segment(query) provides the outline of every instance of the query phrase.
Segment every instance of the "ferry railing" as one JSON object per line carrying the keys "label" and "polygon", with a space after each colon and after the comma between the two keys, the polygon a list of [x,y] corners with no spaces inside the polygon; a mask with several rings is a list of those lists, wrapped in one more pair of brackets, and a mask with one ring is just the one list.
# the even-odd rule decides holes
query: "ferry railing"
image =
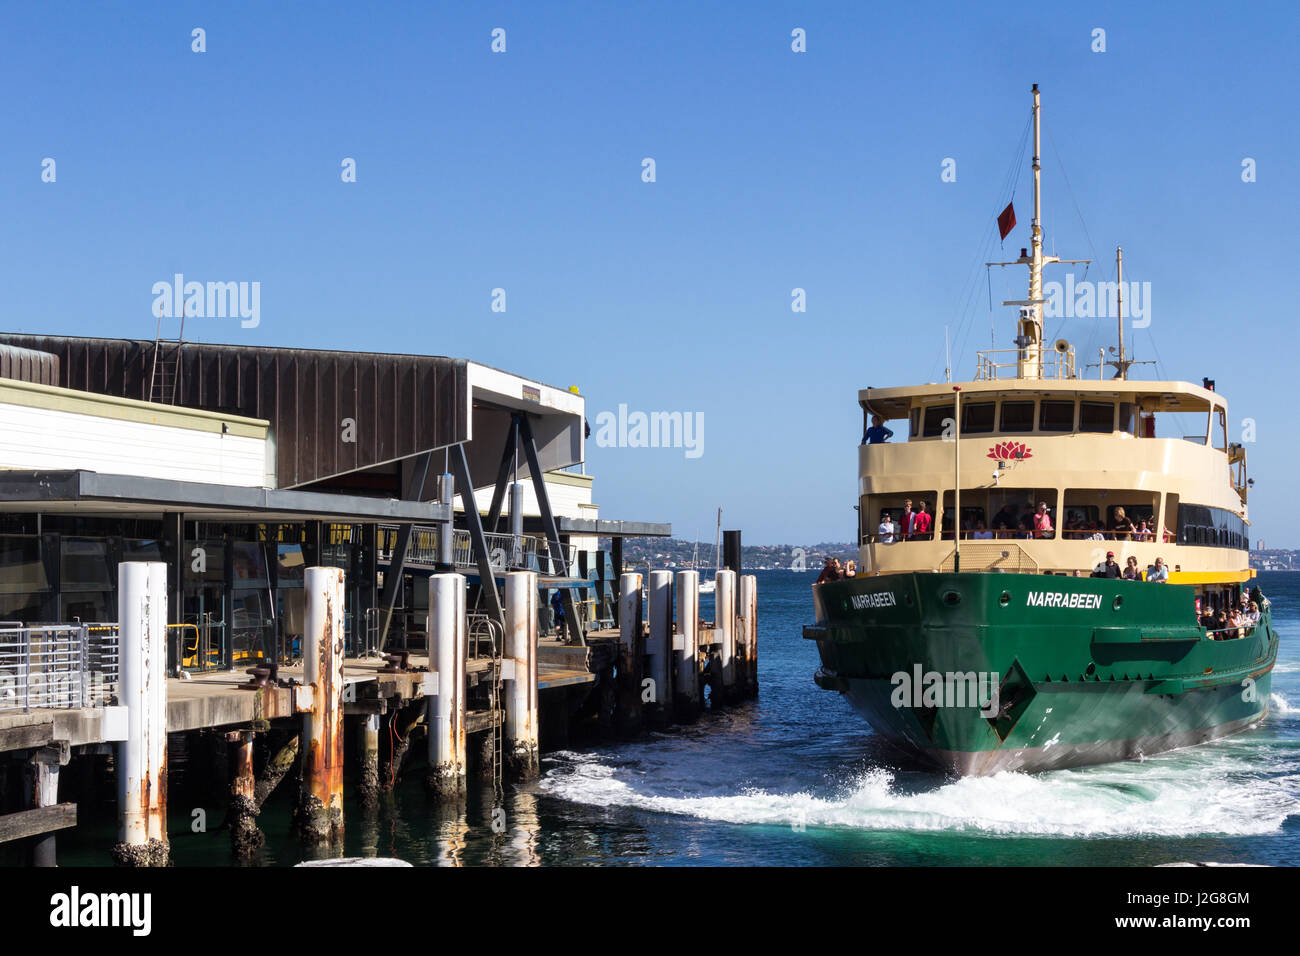
{"label": "ferry railing", "polygon": [[[992,349],[977,352],[977,362],[976,381],[986,381],[1017,377],[1022,353],[1021,349]],[[1040,347],[1039,355],[1042,368],[1041,379],[1076,379],[1075,353],[1073,347],[1061,352]]]}
{"label": "ferry railing", "polygon": [[116,625],[54,624],[27,626],[0,625],[0,711],[80,708],[105,706],[113,700],[119,678],[119,633]]}

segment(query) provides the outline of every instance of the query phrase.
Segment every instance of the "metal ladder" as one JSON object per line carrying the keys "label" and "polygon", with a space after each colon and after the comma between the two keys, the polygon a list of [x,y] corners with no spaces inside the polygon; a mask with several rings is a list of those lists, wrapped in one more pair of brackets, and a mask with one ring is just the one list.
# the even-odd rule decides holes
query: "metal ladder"
{"label": "metal ladder", "polygon": [[[176,339],[164,339],[161,335],[162,318],[159,317],[153,353],[148,401],[156,403],[167,404],[176,404],[180,373],[180,357],[183,344],[184,312],[182,311],[180,330]],[[165,345],[174,346],[164,355],[163,350]]]}
{"label": "metal ladder", "polygon": [[501,677],[504,648],[504,636],[497,621],[487,614],[470,614],[469,619],[469,636],[473,657],[477,659],[480,639],[485,637],[489,644],[491,664],[488,697],[489,695],[490,728],[492,747],[493,783],[496,800],[499,807],[503,797],[502,777],[504,725],[501,703]]}

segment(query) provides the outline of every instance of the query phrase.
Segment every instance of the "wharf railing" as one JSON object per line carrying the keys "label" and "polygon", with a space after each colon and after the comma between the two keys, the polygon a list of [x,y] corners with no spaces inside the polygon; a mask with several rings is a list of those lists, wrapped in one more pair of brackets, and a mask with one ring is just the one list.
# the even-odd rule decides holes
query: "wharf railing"
{"label": "wharf railing", "polygon": [[[551,559],[545,542],[540,536],[528,534],[518,536],[507,533],[485,533],[490,565],[496,574],[514,570],[530,570],[545,574],[558,574],[558,567]],[[438,537],[441,532],[438,527],[417,525],[412,528],[406,559],[408,565],[431,567],[439,563]],[[477,572],[472,537],[468,529],[453,529],[451,554],[453,565],[459,570]],[[377,525],[379,533],[379,560],[389,564],[398,538],[398,526],[394,524]],[[579,548],[571,544],[567,548],[566,559],[571,574],[576,562]]]}
{"label": "wharf railing", "polygon": [[0,624],[0,711],[101,707],[111,704],[118,690],[120,659],[119,627],[115,624],[77,624],[38,625]]}

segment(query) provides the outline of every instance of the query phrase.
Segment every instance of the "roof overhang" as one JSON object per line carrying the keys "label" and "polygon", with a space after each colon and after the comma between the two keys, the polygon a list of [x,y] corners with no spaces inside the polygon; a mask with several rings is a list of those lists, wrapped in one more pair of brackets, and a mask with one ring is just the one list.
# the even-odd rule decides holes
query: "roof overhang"
{"label": "roof overhang", "polygon": [[670,537],[672,533],[670,523],[639,522],[608,519],[591,519],[562,517],[556,519],[559,533],[594,535],[602,537]]}
{"label": "roof overhang", "polygon": [[919,401],[951,399],[955,388],[960,388],[963,400],[1000,398],[1075,397],[1103,399],[1108,398],[1140,404],[1145,412],[1204,412],[1215,406],[1226,408],[1226,400],[1219,393],[1185,382],[1096,379],[1003,379],[957,383],[937,383],[889,388],[869,388],[858,391],[859,404],[869,413],[882,415],[887,419],[905,419],[911,407]]}
{"label": "roof overhang", "polygon": [[9,512],[27,512],[149,516],[171,511],[215,521],[258,521],[344,520],[361,523],[398,522],[434,523],[450,519],[450,508],[444,504],[326,493],[256,488],[78,471],[0,471],[0,507]]}

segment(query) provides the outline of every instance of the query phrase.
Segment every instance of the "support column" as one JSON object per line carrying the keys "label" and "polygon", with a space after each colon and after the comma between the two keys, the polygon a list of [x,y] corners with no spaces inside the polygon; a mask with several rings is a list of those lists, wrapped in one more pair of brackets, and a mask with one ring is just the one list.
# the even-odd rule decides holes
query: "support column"
{"label": "support column", "polygon": [[230,785],[229,815],[232,851],[237,858],[248,858],[265,844],[265,837],[257,825],[258,805],[256,797],[256,780],[254,772],[254,748],[255,734],[249,730],[228,734],[227,742],[234,745],[235,763],[235,772]]}
{"label": "support column", "polygon": [[610,585],[612,592],[612,599],[615,627],[619,626],[620,609],[622,592],[620,588],[621,577],[623,573],[623,538],[614,536],[611,540],[611,556],[612,574]]}
{"label": "support column", "polygon": [[379,782],[379,738],[380,718],[379,714],[366,714],[360,720],[358,726],[359,773],[357,787],[359,803],[362,809],[367,811],[375,809],[378,804]]}
{"label": "support column", "polygon": [[426,785],[431,795],[440,799],[462,799],[466,791],[466,677],[465,666],[467,650],[466,597],[466,577],[455,572],[429,576],[429,624],[430,658],[436,672],[436,689],[431,695],[427,690],[428,762]]}
{"label": "support column", "polygon": [[164,562],[121,562],[118,569],[118,615],[119,621],[120,699],[127,708],[127,739],[119,745],[117,773],[118,792],[119,840],[112,853],[119,864],[130,866],[166,866],[169,856],[166,828],[166,744],[167,570]]}
{"label": "support column", "polygon": [[720,647],[719,658],[723,691],[723,702],[729,702],[735,697],[736,679],[735,657],[736,652],[736,573],[726,569],[715,572],[715,626]]}
{"label": "support column", "polygon": [[677,633],[674,639],[674,654],[676,665],[674,708],[677,721],[683,723],[695,720],[700,710],[700,693],[698,656],[699,574],[696,570],[678,572],[676,576],[676,611]]}
{"label": "support column", "polygon": [[302,838],[309,843],[333,843],[343,839],[343,728],[344,573],[342,569],[329,567],[308,567],[305,572],[306,606],[304,644],[304,683],[311,688],[311,706],[303,721],[303,754],[298,829]]}
{"label": "support column", "polygon": [[505,737],[503,750],[506,768],[513,778],[523,780],[534,779],[539,773],[539,740],[537,634],[537,575],[533,572],[512,572],[507,575],[505,588],[506,618],[505,657],[513,661],[513,677],[504,681],[505,703]]}
{"label": "support column", "polygon": [[650,572],[648,584],[648,613],[649,631],[646,652],[648,659],[650,683],[648,700],[643,699],[649,706],[652,723],[661,727],[670,723],[671,711],[672,640],[673,572],[660,570]]}
{"label": "support column", "polygon": [[[57,805],[61,755],[64,748],[54,746],[37,751],[31,758],[31,798],[29,802],[34,809]],[[52,833],[36,840],[33,849],[32,865],[39,867],[57,867],[56,836]]]}
{"label": "support column", "polygon": [[742,659],[741,672],[738,676],[738,688],[745,697],[751,697],[757,694],[758,681],[757,662],[757,596],[756,575],[742,575],[739,580],[738,619],[738,635],[744,646],[740,652]]}
{"label": "support column", "polygon": [[620,576],[620,607],[619,622],[620,634],[617,689],[616,729],[621,736],[635,736],[641,732],[643,719],[641,695],[642,660],[643,643],[642,632],[643,608],[641,589],[641,574],[627,573]]}

